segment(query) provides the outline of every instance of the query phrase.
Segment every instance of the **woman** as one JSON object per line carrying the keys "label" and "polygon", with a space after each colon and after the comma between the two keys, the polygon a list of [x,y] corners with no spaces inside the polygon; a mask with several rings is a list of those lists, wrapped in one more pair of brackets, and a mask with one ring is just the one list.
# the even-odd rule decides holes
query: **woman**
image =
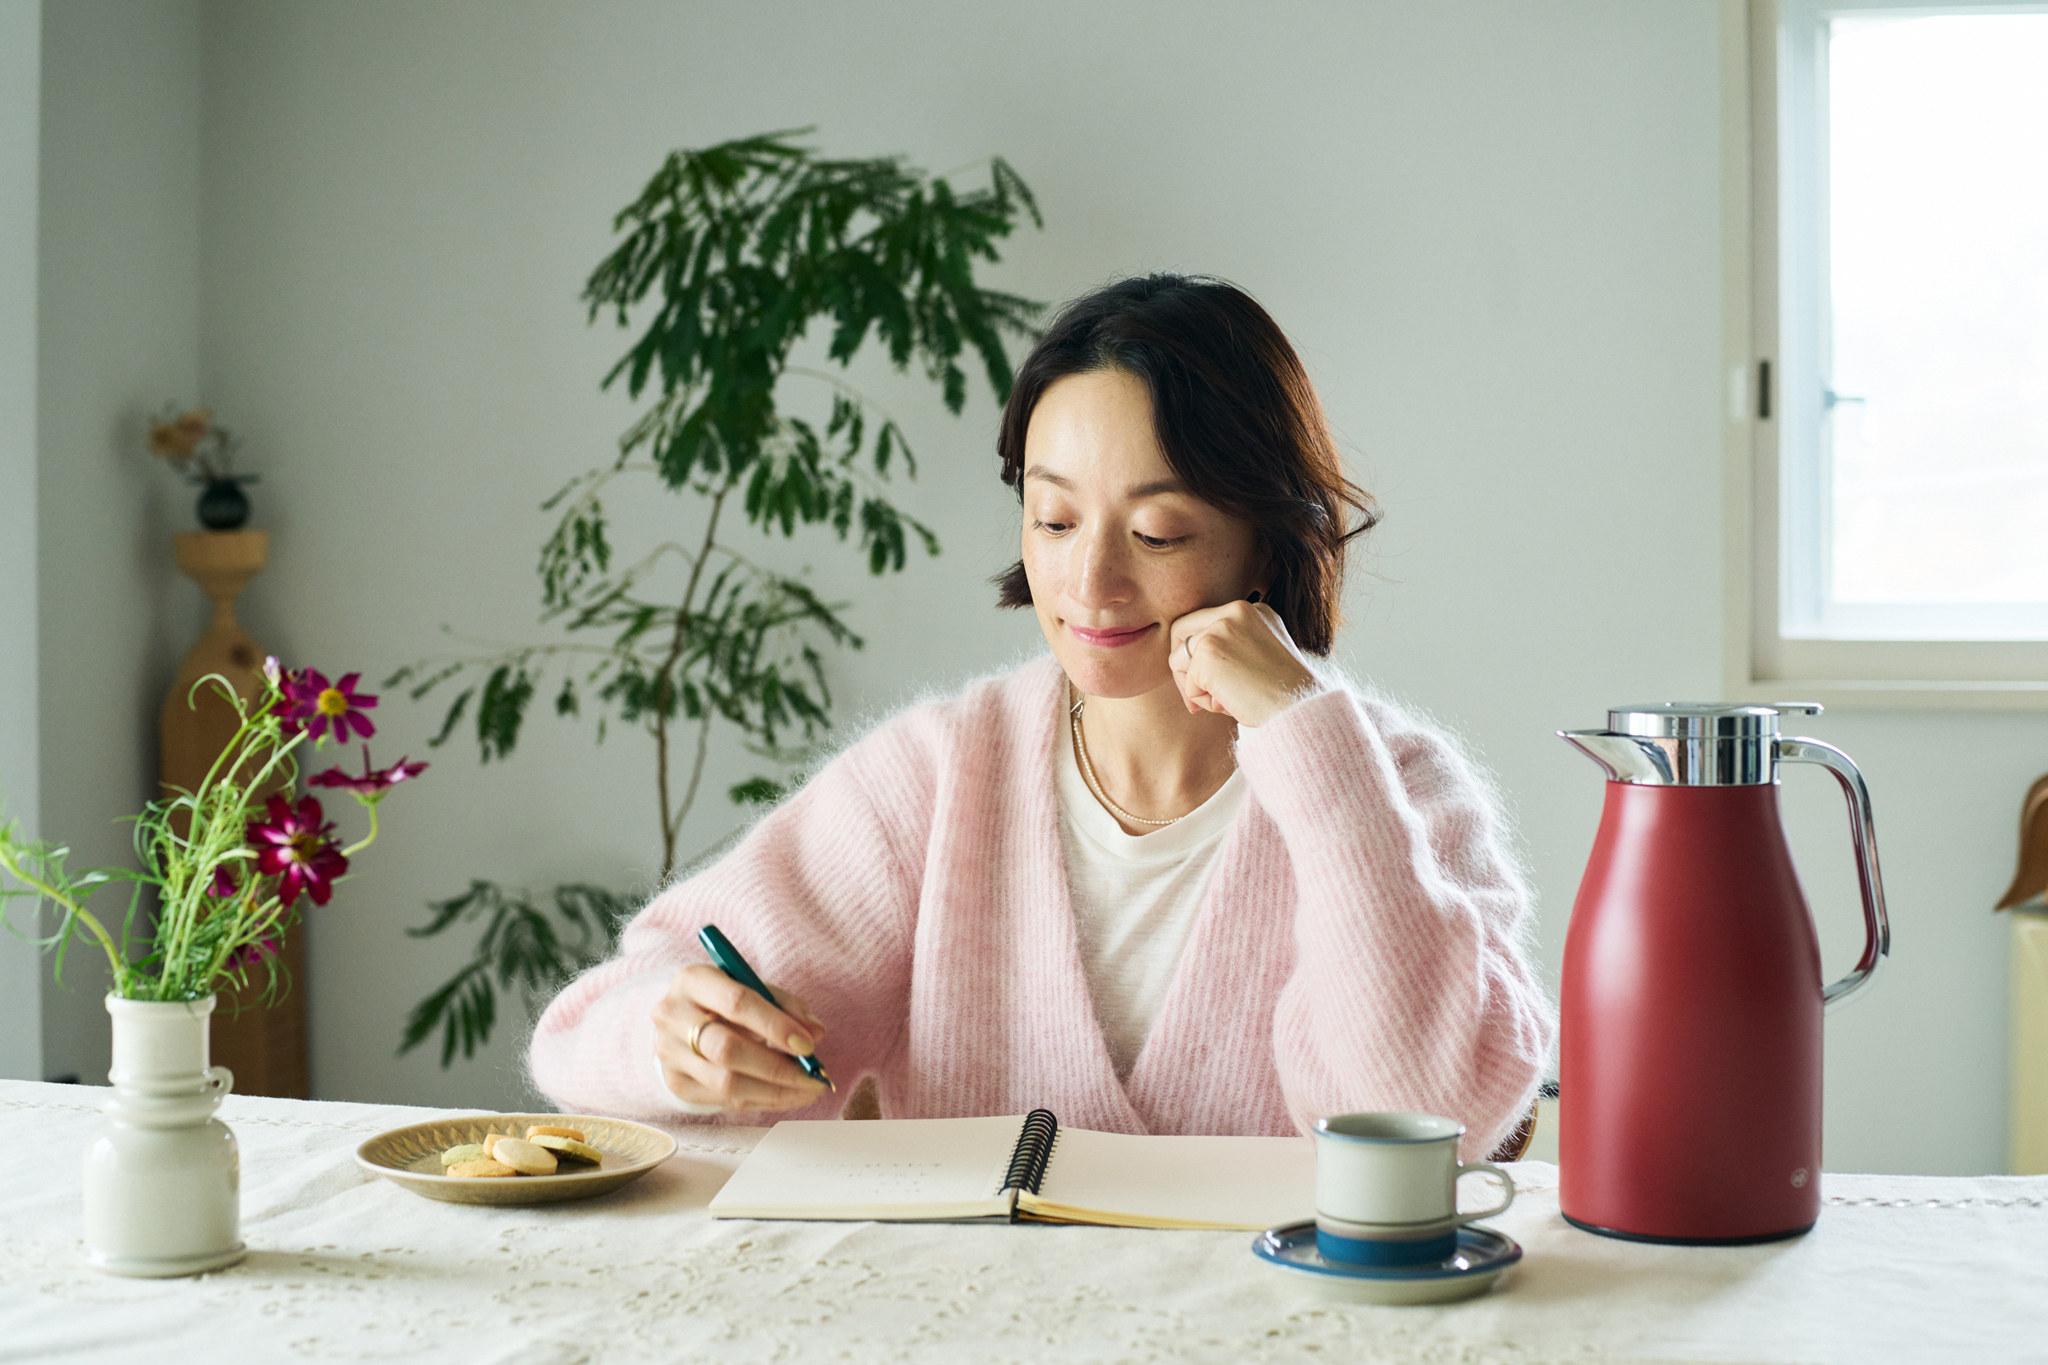
{"label": "woman", "polygon": [[[1550,1044],[1550,1015],[1521,943],[1529,904],[1486,786],[1443,737],[1403,710],[1309,667],[1333,642],[1346,544],[1374,522],[1371,500],[1346,481],[1318,401],[1293,349],[1259,304],[1221,282],[1162,275],[1115,284],[1067,308],[1022,366],[998,436],[1004,478],[1023,502],[1022,560],[1000,579],[1003,605],[1033,608],[1051,655],[895,716],[838,756],[718,863],[663,892],[627,929],[619,956],[569,985],[541,1019],[530,1052],[535,1081],[564,1107],[630,1114],[831,1117],[860,1078],[873,1075],[889,1117],[1015,1114],[1043,1105],[1074,1127],[1126,1132],[1290,1134],[1335,1111],[1412,1110],[1454,1115],[1468,1126],[1467,1155],[1487,1153],[1526,1111]],[[778,1010],[704,962],[694,935],[716,921],[776,991]],[[835,1097],[792,1059],[815,1052],[842,1088]]]}

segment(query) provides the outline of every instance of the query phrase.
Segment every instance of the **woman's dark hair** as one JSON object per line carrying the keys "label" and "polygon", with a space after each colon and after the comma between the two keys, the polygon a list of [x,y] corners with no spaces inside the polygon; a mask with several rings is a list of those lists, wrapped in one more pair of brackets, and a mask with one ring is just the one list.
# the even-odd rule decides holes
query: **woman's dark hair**
{"label": "woman's dark hair", "polygon": [[[1300,647],[1319,656],[1329,653],[1338,626],[1345,548],[1379,520],[1373,497],[1346,478],[1321,405],[1294,349],[1268,313],[1246,293],[1221,280],[1161,273],[1112,284],[1066,306],[1023,363],[1005,407],[998,438],[1003,480],[1022,498],[1026,435],[1035,406],[1052,383],[1071,374],[1118,370],[1140,379],[1149,390],[1155,433],[1168,465],[1190,494],[1249,525],[1269,558],[1270,586],[1265,596]],[[996,578],[1002,607],[1026,607],[1033,601],[1022,560]]]}

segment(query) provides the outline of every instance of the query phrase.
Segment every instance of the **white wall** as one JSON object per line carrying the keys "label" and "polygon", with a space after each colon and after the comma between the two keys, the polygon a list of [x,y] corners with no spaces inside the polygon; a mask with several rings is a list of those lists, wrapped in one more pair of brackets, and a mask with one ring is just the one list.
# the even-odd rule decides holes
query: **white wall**
{"label": "white wall", "polygon": [[[195,528],[192,490],[146,453],[145,422],[164,402],[199,398],[200,7],[197,0],[66,0],[46,8],[43,32],[41,255],[40,675],[43,828],[71,845],[73,868],[133,863],[130,828],[115,821],[157,794],[157,713],[177,665],[205,619],[201,594],[173,568],[171,533]],[[105,961],[83,944],[69,956],[63,983],[44,990],[45,1073],[104,1083],[108,1044]],[[119,919],[118,887],[94,904]]]}
{"label": "white wall", "polygon": [[[18,821],[25,836],[38,830],[36,517],[36,303],[37,157],[41,0],[0,0],[0,821]],[[41,1080],[40,964],[34,949],[11,934],[0,934],[0,1077]],[[32,930],[34,922],[23,914],[15,923]]]}
{"label": "white wall", "polygon": [[[1257,292],[1302,346],[1348,448],[1389,511],[1354,593],[1344,661],[1462,730],[1498,773],[1516,809],[1542,900],[1542,951],[1552,971],[1601,796],[1595,772],[1550,735],[1624,700],[1712,695],[1721,676],[1719,84],[1716,3],[1125,5],[521,3],[220,1],[205,7],[202,320],[205,395],[248,434],[275,557],[244,613],[256,635],[294,660],[372,676],[439,646],[442,622],[487,641],[531,636],[541,497],[607,452],[631,410],[595,386],[623,339],[583,324],[576,291],[608,245],[607,222],[672,147],[813,122],[833,153],[906,152],[931,169],[1002,153],[1038,190],[1050,227],[1017,241],[993,282],[1028,295],[1063,297],[1116,274],[1159,267],[1219,272]],[[2004,959],[1988,905],[2005,879],[2012,809],[2036,769],[2048,718],[1871,714],[1813,723],[1864,763],[1874,787],[1898,927],[1898,959],[1867,1000],[1831,1020],[1827,1162],[1835,1169],[1983,1171],[2001,1164]],[[648,745],[541,717],[511,762],[486,768],[454,746],[387,806],[389,834],[309,929],[316,1090],[331,1097],[459,1104],[519,1101],[515,1045],[444,1075],[427,1054],[390,1058],[405,1010],[454,965],[456,944],[407,941],[401,929],[474,874],[541,886],[572,877],[645,884],[656,856]],[[1032,641],[1030,622],[996,615],[982,580],[1012,558],[1016,516],[993,475],[993,409],[982,393],[956,422],[923,386],[867,364],[858,377],[907,421],[927,468],[904,500],[946,538],[945,559],[872,584],[835,545],[769,551],[816,565],[872,642],[838,670],[844,716],[1009,658]],[[1791,824],[1835,961],[1855,919],[1836,798],[1816,779],[1790,787]],[[386,695],[378,761],[421,751],[439,710]],[[736,819],[714,801],[686,843],[708,845]],[[711,790],[749,770],[721,752]],[[642,511],[650,529],[687,512],[658,502]]]}

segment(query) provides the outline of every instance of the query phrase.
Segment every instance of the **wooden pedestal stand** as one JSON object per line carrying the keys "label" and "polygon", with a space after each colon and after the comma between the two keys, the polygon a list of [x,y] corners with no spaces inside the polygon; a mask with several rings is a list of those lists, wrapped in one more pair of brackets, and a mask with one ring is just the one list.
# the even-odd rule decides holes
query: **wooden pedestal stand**
{"label": "wooden pedestal stand", "polygon": [[[244,699],[261,695],[263,652],[234,618],[233,601],[266,560],[267,532],[238,530],[180,534],[175,538],[177,566],[200,585],[215,606],[210,627],[185,658],[161,712],[160,780],[167,786],[195,790],[232,737],[239,723],[231,706],[208,686],[193,694],[194,683],[209,674],[221,674]],[[211,1060],[234,1071],[236,1093],[295,1098],[309,1098],[302,933],[286,934],[280,962],[293,984],[285,999],[269,1009],[253,1005],[234,992],[223,991],[212,1019]]]}
{"label": "wooden pedestal stand", "polygon": [[2048,775],[2036,780],[2024,798],[2020,820],[2017,870],[2012,884],[1995,909],[2012,912],[2010,951],[2010,989],[2009,1174],[2022,1175],[2048,1173]]}

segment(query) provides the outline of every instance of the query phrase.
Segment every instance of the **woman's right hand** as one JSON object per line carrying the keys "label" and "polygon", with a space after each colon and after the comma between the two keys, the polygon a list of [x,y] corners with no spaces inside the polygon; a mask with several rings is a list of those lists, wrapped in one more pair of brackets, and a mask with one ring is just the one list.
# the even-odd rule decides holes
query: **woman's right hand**
{"label": "woman's right hand", "polygon": [[811,1054],[827,1032],[800,997],[773,987],[780,1008],[707,963],[683,968],[654,1010],[655,1049],[668,1089],[684,1101],[746,1112],[783,1111],[812,1103],[827,1091],[827,1085],[808,1076],[792,1057]]}

